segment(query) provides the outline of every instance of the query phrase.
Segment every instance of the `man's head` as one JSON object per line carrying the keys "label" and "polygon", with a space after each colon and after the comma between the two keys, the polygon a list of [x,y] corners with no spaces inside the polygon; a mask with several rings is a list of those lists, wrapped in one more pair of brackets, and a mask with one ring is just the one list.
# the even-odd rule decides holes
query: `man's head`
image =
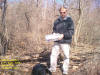
{"label": "man's head", "polygon": [[67,8],[63,7],[62,6],[59,10],[61,17],[64,18],[67,16]]}

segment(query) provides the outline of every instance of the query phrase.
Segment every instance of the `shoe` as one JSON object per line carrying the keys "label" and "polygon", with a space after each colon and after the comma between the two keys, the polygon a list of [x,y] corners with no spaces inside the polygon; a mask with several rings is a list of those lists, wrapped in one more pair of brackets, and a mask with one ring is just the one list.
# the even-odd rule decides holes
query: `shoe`
{"label": "shoe", "polygon": [[52,72],[56,72],[56,70],[54,70],[51,68],[49,68],[49,71]]}
{"label": "shoe", "polygon": [[55,70],[51,68],[49,68],[49,70],[51,73],[51,75],[56,75],[56,70]]}
{"label": "shoe", "polygon": [[68,75],[68,73],[67,72],[63,72],[63,75]]}

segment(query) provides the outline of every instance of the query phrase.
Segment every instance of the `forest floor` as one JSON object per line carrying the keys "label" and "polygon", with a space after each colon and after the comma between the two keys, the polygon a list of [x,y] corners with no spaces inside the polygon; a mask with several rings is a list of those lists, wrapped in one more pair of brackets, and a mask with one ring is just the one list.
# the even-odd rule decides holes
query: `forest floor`
{"label": "forest floor", "polygon": [[[9,51],[8,52],[6,56],[2,56],[0,57],[2,61],[3,58],[6,59],[10,58],[11,59],[16,62],[18,59],[19,64],[12,66],[14,67],[18,67],[18,69],[8,69],[6,70],[2,69],[2,67],[0,67],[0,75],[31,75],[32,70],[33,66],[34,66],[39,63],[47,65],[49,64],[50,51],[45,51],[39,54],[37,52],[37,54],[31,51],[25,52],[24,53],[24,57],[23,55],[17,56],[16,56]],[[70,53],[70,61],[69,74],[67,75],[79,75],[75,73],[78,72],[82,67],[88,63],[94,61],[91,59],[95,59],[94,58],[99,56],[96,56],[100,54],[100,47],[96,47],[88,45],[85,45],[85,46],[81,44],[79,46],[75,47],[75,46],[71,48]],[[54,75],[62,75],[61,69],[60,67],[63,62],[62,59],[63,61],[63,55],[62,53],[59,57],[57,71]],[[84,74],[78,74],[81,75],[86,75]],[[16,61],[14,60],[15,58],[16,60]],[[2,64],[0,65],[2,66]]]}

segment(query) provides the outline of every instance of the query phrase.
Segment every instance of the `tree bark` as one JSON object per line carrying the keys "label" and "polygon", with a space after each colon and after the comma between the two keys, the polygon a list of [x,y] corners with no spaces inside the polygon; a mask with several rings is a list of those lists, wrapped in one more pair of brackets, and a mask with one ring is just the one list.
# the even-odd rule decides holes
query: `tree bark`
{"label": "tree bark", "polygon": [[4,5],[2,11],[2,18],[1,16],[2,20],[1,25],[2,26],[1,39],[2,50],[1,54],[4,55],[6,54],[6,52],[8,44],[7,31],[5,21],[6,12],[7,4],[7,0],[5,0],[4,3]]}
{"label": "tree bark", "polygon": [[78,25],[76,27],[75,32],[74,41],[75,45],[77,45],[80,32],[81,27],[82,23],[81,25],[81,20],[80,19],[82,14],[81,11],[81,1],[79,0],[79,7],[78,11],[79,9],[79,14]]}

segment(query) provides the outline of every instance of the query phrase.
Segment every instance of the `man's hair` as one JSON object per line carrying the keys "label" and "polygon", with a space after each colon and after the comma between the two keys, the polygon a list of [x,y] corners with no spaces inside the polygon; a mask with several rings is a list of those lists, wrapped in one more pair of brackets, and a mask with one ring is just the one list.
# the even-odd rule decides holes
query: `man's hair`
{"label": "man's hair", "polygon": [[59,8],[59,11],[61,11],[61,9],[65,9],[67,12],[67,8],[63,6]]}

